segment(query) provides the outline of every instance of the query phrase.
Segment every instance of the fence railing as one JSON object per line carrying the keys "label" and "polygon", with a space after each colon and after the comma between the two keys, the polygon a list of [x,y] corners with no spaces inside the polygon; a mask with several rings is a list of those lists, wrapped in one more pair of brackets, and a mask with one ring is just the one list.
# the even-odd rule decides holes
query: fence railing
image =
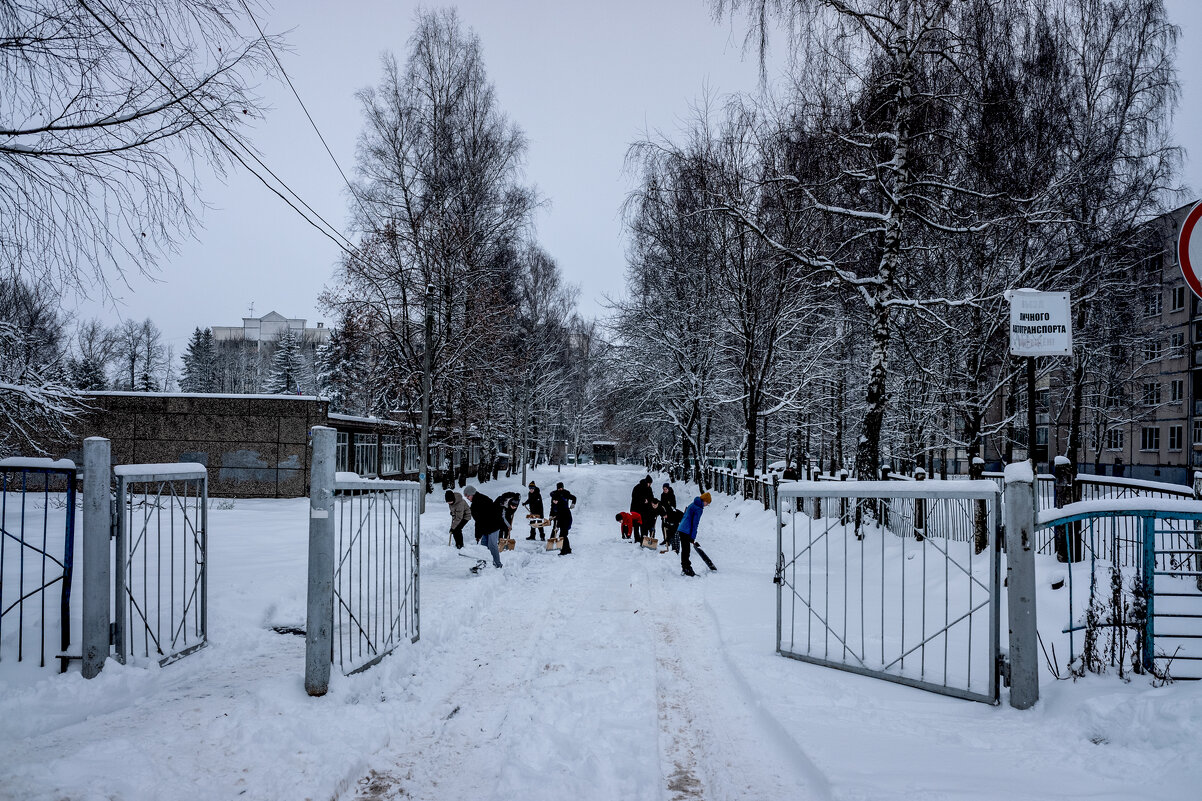
{"label": "fence railing", "polygon": [[[67,669],[66,653],[71,643],[71,602],[74,572],[76,469],[72,461],[37,458],[9,458],[0,461],[0,660],[15,656],[18,662],[34,658],[42,668],[57,655],[62,673]],[[57,619],[58,637],[54,632]]]}
{"label": "fence railing", "polygon": [[124,664],[128,659],[147,658],[166,665],[204,646],[207,641],[207,469],[199,463],[121,465],[112,469],[116,480],[116,553],[114,641],[116,659]]}

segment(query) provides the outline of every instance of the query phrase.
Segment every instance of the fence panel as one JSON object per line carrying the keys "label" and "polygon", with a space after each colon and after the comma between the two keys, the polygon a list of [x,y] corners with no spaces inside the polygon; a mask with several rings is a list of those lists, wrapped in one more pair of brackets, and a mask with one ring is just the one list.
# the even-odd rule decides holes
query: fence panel
{"label": "fence panel", "polygon": [[[998,700],[999,606],[999,493],[992,481],[926,482],[879,481],[871,482],[800,482],[779,486],[777,508],[779,519],[777,584],[778,652],[785,656],[889,680],[948,695],[992,703]],[[954,532],[971,532],[973,503],[987,504],[986,548],[979,554],[970,538],[954,539]],[[948,521],[945,527],[928,526],[924,534],[914,530],[923,519]]]}
{"label": "fence panel", "polygon": [[48,654],[60,660],[60,672],[67,668],[66,652],[71,642],[71,595],[74,572],[75,508],[75,464],[69,461],[34,458],[9,458],[0,461],[0,660],[15,657],[17,661],[36,660],[40,667],[46,667]]}
{"label": "fence panel", "polygon": [[207,639],[207,470],[198,463],[122,465],[112,468],[116,481],[116,551],[114,636],[115,655],[118,661],[156,659],[164,666],[206,645]]}
{"label": "fence panel", "polygon": [[420,487],[416,482],[368,480],[340,473],[335,482],[335,530],[333,659],[347,676],[371,667],[405,641],[416,642],[419,636],[419,592]]}

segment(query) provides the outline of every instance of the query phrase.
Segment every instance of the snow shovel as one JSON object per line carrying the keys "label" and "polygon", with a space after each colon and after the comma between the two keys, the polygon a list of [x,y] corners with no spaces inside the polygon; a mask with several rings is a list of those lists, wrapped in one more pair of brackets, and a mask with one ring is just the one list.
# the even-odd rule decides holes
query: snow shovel
{"label": "snow shovel", "polygon": [[658,546],[658,539],[653,536],[644,536],[641,541],[641,546],[652,550],[656,550]]}
{"label": "snow shovel", "polygon": [[549,551],[556,550],[560,550],[562,547],[562,538],[553,536],[548,539],[546,543],[545,550]]}
{"label": "snow shovel", "polygon": [[716,571],[717,569],[713,562],[699,545],[694,541],[693,546],[693,550],[700,556],[703,561],[711,571]]}

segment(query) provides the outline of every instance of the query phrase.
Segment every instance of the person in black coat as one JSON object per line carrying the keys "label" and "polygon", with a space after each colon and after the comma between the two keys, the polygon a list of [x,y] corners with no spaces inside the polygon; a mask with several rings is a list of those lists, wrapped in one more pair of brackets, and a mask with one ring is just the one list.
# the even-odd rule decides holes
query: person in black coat
{"label": "person in black coat", "polygon": [[662,485],[662,489],[659,499],[659,515],[662,521],[663,536],[664,540],[668,540],[668,520],[667,515],[668,511],[676,508],[676,499],[674,491],[670,483],[666,482]]}
{"label": "person in black coat", "polygon": [[463,495],[470,502],[472,518],[475,522],[475,531],[477,542],[487,547],[492,555],[494,567],[501,568],[498,545],[499,535],[505,526],[501,509],[492,499],[482,493],[478,492],[474,486],[469,485],[464,488]]}
{"label": "person in black coat", "polygon": [[[526,500],[523,504],[531,514],[537,515],[538,518],[543,518],[544,514],[544,507],[543,498],[540,490],[534,481],[531,481],[528,486],[528,495]],[[531,526],[528,540],[534,540],[537,532],[540,539],[546,540],[545,528]]]}
{"label": "person in black coat", "polygon": [[551,493],[551,517],[555,522],[558,535],[564,539],[560,551],[560,556],[571,554],[571,548],[568,536],[573,522],[573,517],[570,510],[576,503],[576,497],[565,488],[562,482],[558,482],[556,490]]}
{"label": "person in black coat", "polygon": [[642,537],[654,537],[655,533],[656,519],[663,511],[657,499],[653,497],[648,501],[642,520],[642,529],[639,540],[641,544]]}
{"label": "person in black coat", "polygon": [[[638,513],[645,523],[648,518],[648,511],[650,507],[650,501],[655,498],[651,477],[647,476],[633,488],[630,511]],[[641,536],[636,536],[631,539],[637,544],[641,541]]]}
{"label": "person in black coat", "polygon": [[679,537],[677,531],[679,525],[683,518],[684,514],[682,510],[674,508],[664,510],[663,517],[664,539],[663,544],[663,548],[660,553],[667,553],[669,548],[675,552],[679,553],[680,549]]}
{"label": "person in black coat", "polygon": [[513,521],[520,499],[520,494],[516,492],[506,492],[499,496],[496,500],[497,505],[501,510],[506,525],[503,534],[512,535]]}

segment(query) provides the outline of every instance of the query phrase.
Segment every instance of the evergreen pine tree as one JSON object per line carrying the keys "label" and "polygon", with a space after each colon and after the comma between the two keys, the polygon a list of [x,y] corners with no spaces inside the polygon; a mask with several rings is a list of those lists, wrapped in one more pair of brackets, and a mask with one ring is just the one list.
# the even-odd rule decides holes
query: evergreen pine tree
{"label": "evergreen pine tree", "polygon": [[108,388],[108,381],[103,366],[95,361],[86,357],[71,358],[68,367],[71,385],[80,390],[104,390]]}
{"label": "evergreen pine tree", "polygon": [[316,369],[320,393],[330,401],[331,410],[342,413],[363,413],[357,399],[364,389],[360,361],[363,349],[361,332],[353,317],[348,315],[343,318],[341,325],[331,331],[329,341],[319,349],[316,358]]}
{"label": "evergreen pine tree", "polygon": [[187,392],[216,392],[216,352],[211,329],[196,328],[182,357],[183,363],[183,375],[180,382],[181,390]]}
{"label": "evergreen pine tree", "polygon": [[274,394],[294,394],[298,389],[304,367],[302,356],[294,333],[286,328],[280,335],[277,341],[275,354],[272,360],[270,374],[267,384],[267,392]]}

